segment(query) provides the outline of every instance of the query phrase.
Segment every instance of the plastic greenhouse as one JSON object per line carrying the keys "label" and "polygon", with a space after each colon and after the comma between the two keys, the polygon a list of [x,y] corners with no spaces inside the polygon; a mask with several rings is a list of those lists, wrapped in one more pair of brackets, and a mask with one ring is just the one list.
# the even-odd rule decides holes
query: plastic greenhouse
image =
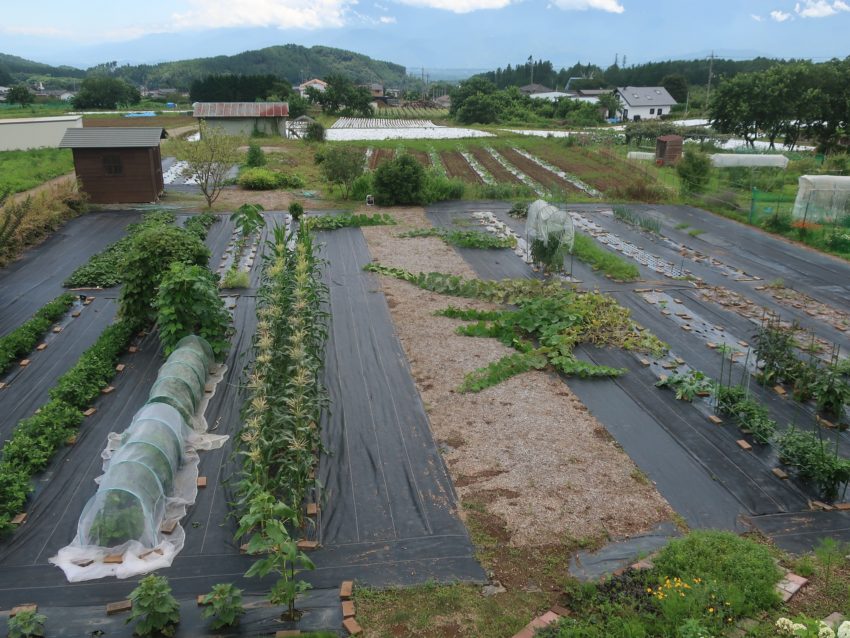
{"label": "plastic greenhouse", "polygon": [[85,505],[78,524],[78,541],[85,546],[114,547],[136,540],[149,549],[159,544],[159,533],[165,514],[167,498],[172,495],[177,473],[183,461],[186,441],[193,432],[190,426],[195,411],[202,401],[208,370],[213,363],[212,352],[207,343],[198,337],[190,337],[181,342],[160,370],[148,402],[136,413],[131,424],[120,437],[117,448],[113,452],[96,494]]}
{"label": "plastic greenhouse", "polygon": [[712,154],[710,158],[712,165],[719,168],[748,167],[758,168],[759,167],[778,168],[783,169],[787,168],[789,161],[786,156],[779,154]]}
{"label": "plastic greenhouse", "polygon": [[798,183],[798,191],[794,206],[793,213],[794,218],[817,223],[834,223],[850,216],[850,177],[844,176],[819,175],[815,176],[800,176]]}

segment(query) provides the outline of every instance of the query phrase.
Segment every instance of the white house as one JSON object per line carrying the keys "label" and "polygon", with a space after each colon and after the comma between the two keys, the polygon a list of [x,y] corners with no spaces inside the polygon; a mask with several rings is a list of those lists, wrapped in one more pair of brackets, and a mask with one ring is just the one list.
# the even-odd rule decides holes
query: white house
{"label": "white house", "polygon": [[619,111],[624,121],[636,121],[648,119],[656,119],[661,116],[670,113],[673,106],[677,103],[664,87],[641,87],[628,86],[617,88],[614,93],[621,105]]}
{"label": "white house", "polygon": [[327,87],[327,83],[319,79],[315,78],[302,83],[297,88],[298,93],[303,97],[306,97],[306,92],[307,88],[312,87],[319,91],[324,92]]}

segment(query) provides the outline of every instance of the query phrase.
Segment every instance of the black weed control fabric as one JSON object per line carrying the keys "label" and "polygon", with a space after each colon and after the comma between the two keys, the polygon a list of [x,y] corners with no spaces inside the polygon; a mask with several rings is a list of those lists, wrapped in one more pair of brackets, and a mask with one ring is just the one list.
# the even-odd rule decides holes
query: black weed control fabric
{"label": "black weed control fabric", "polygon": [[[735,443],[740,436],[734,426],[719,428],[708,424],[704,416],[690,404],[674,400],[673,393],[652,388],[656,378],[631,355],[620,351],[579,347],[577,355],[598,364],[627,368],[628,374],[611,381],[572,379],[565,381],[657,486],[661,493],[692,527],[742,529],[745,517],[768,532],[781,528],[783,537],[796,539],[798,546],[817,538],[816,526],[807,518],[808,500],[816,497],[811,487],[779,479],[770,472],[777,463],[773,446],[744,453]],[[694,368],[719,376],[719,357],[670,323],[632,291],[636,287],[663,287],[677,296],[688,296],[688,303],[705,316],[711,311],[689,291],[682,290],[679,281],[652,279],[658,276],[642,269],[644,280],[635,284],[615,284],[575,261],[574,272],[584,288],[608,290],[631,311],[636,321],[670,343],[672,350]],[[494,279],[539,276],[510,251],[457,249],[481,278]],[[427,212],[434,225],[450,226],[456,219],[477,210],[489,210],[520,233],[524,222],[507,217],[505,206],[463,202],[435,206]],[[767,404],[780,425],[801,421],[806,411],[755,386],[754,392]],[[850,540],[850,515],[844,512],[830,512],[829,531]],[[722,310],[713,310],[719,323],[744,330],[750,327],[744,319]],[[643,234],[636,238],[645,247],[649,241]],[[797,522],[805,533],[795,534]],[[768,524],[769,520],[782,520],[782,524]],[[626,236],[618,224],[616,233]],[[843,449],[847,435],[841,435]],[[603,224],[598,215],[592,218]]]}
{"label": "black weed control fabric", "polygon": [[[455,512],[455,496],[429,430],[427,419],[392,327],[386,303],[371,275],[360,270],[370,258],[359,229],[322,234],[332,309],[335,314],[327,352],[327,379],[334,407],[325,427],[326,444],[332,453],[321,460],[320,476],[327,487],[318,531],[323,547],[310,555],[318,568],[301,576],[315,588],[298,605],[305,613],[297,625],[304,630],[342,626],[337,588],[342,580],[352,579],[369,586],[405,585],[429,581],[484,580],[483,572],[473,558],[473,548]],[[0,610],[34,601],[48,617],[49,636],[84,636],[99,628],[111,636],[131,636],[123,616],[105,617],[104,604],[125,598],[138,582],[138,577],[122,581],[111,579],[71,584],[46,560],[74,538],[81,508],[95,490],[94,479],[101,474],[101,454],[108,432],[124,429],[145,401],[163,359],[155,332],[138,341],[139,351],[121,358],[128,367],[113,380],[114,391],[96,401],[97,412],[82,424],[76,444],[62,449],[36,482],[36,491],[27,505],[28,521],[10,537],[0,540]],[[252,560],[239,552],[240,541],[234,540],[235,522],[229,515],[234,494],[229,479],[236,474],[238,461],[229,442],[223,449],[201,453],[200,474],[209,480],[182,523],[186,531],[186,545],[171,567],[163,571],[182,606],[179,637],[209,634],[194,599],[217,583],[234,582],[248,596],[262,596],[272,582],[242,578]],[[229,367],[206,412],[211,431],[234,435],[238,430],[244,367],[249,363],[256,318],[255,289],[247,289],[237,298],[234,313],[235,336],[225,364]],[[281,611],[256,601],[235,635],[261,635],[292,627],[276,620]],[[230,239],[232,224],[224,220],[212,227],[207,239],[216,266]],[[104,291],[83,314],[99,308],[104,318],[115,314],[115,291]],[[25,400],[26,388],[16,383],[3,391]],[[251,276],[252,286],[258,285],[261,262],[257,259]],[[97,334],[108,321],[91,321],[87,329]],[[31,385],[45,395],[51,383],[35,380]],[[1,635],[6,621],[0,620]]]}

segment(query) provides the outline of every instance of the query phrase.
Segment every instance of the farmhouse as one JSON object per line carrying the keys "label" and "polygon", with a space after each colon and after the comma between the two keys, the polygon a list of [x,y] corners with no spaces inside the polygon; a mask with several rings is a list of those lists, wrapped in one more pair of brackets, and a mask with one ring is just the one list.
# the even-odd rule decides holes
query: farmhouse
{"label": "farmhouse", "polygon": [[166,135],[161,127],[93,127],[87,128],[68,129],[58,147],[72,149],[76,174],[83,191],[87,193],[91,202],[104,204],[117,203],[140,203],[157,201],[164,188],[159,141]]}
{"label": "farmhouse", "polygon": [[23,150],[34,148],[57,148],[62,140],[67,129],[82,129],[82,116],[61,116],[57,117],[25,118],[13,118],[0,120],[0,151]]}
{"label": "farmhouse", "polygon": [[327,89],[327,83],[319,79],[315,78],[298,85],[297,90],[302,97],[306,97],[306,92],[307,88],[311,87],[323,92]]}
{"label": "farmhouse", "polygon": [[628,86],[617,88],[614,93],[621,105],[619,110],[624,121],[637,121],[647,119],[656,119],[662,115],[670,113],[673,106],[677,104],[676,100],[672,97],[664,87],[641,87]]}
{"label": "farmhouse", "polygon": [[384,97],[384,88],[382,84],[376,83],[371,83],[367,84],[362,84],[357,86],[365,88],[370,92],[371,97],[376,98],[380,98]]}
{"label": "farmhouse", "polygon": [[286,136],[286,120],[289,115],[288,103],[282,102],[213,102],[207,103],[195,102],[193,116],[208,125],[221,128],[228,134],[249,136],[256,133],[277,136]]}

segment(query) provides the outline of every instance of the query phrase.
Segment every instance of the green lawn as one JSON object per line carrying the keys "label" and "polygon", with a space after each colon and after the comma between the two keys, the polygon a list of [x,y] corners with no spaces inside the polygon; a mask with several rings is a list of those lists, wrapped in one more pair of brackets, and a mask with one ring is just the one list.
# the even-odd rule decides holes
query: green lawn
{"label": "green lawn", "polygon": [[12,193],[22,192],[73,170],[72,152],[68,149],[57,149],[47,148],[22,151],[10,151],[0,152],[0,192],[6,191]]}

